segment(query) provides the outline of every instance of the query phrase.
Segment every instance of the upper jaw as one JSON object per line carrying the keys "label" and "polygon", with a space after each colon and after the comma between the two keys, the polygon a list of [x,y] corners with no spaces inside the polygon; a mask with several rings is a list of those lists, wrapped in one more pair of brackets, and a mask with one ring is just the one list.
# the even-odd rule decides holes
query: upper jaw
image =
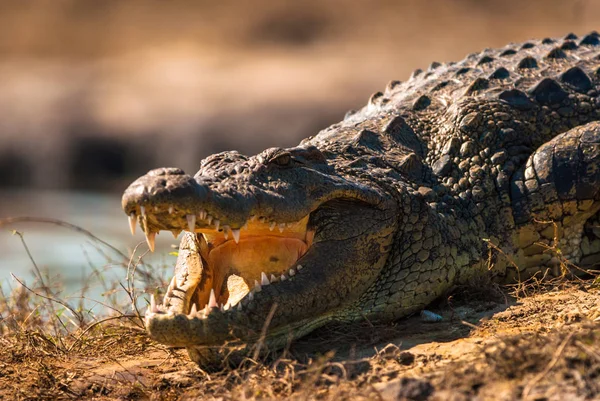
{"label": "upper jaw", "polygon": [[210,190],[209,182],[200,183],[193,177],[176,168],[161,168],[152,170],[132,183],[125,191],[122,198],[122,207],[127,215],[138,220],[145,232],[157,232],[161,230],[169,230],[177,233],[186,228],[201,228],[218,230],[222,226],[226,225],[235,229],[241,228],[250,216],[248,212],[253,203],[251,199],[237,199],[235,207],[231,207],[232,199]]}
{"label": "upper jaw", "polygon": [[163,168],[152,170],[132,183],[126,190],[122,198],[122,207],[131,220],[133,227],[137,221],[148,236],[161,230],[170,230],[177,236],[184,228],[190,231],[231,229],[231,235],[236,236],[238,230],[255,219],[277,229],[283,224],[292,223],[300,220],[311,213],[322,204],[335,198],[351,198],[376,206],[385,198],[378,189],[348,180],[335,174],[327,174],[307,167],[296,170],[287,170],[268,172],[264,165],[259,169],[231,176],[223,183],[216,172],[204,171],[205,175],[191,176],[176,168]]}
{"label": "upper jaw", "polygon": [[221,188],[213,177],[193,177],[176,168],[160,168],[152,171],[134,181],[125,191],[122,198],[122,208],[129,217],[133,232],[136,221],[140,225],[146,234],[167,230],[177,235],[183,230],[200,232],[210,230],[221,231],[235,238],[241,229],[252,223],[259,222],[264,224],[272,231],[280,230],[288,225],[301,220],[318,206],[318,200],[312,200],[305,194],[303,202],[295,202],[291,205],[281,201],[282,196],[249,183],[238,183],[235,188]]}

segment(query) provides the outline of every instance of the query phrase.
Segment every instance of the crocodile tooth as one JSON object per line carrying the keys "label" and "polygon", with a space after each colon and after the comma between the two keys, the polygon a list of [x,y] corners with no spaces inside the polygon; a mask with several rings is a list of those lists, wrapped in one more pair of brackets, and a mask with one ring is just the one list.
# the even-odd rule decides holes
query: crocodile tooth
{"label": "crocodile tooth", "polygon": [[255,215],[251,215],[250,218],[250,222],[254,222],[256,220],[257,216]]}
{"label": "crocodile tooth", "polygon": [[278,226],[280,233],[283,233],[284,230],[286,225],[284,224],[286,223],[280,223]]}
{"label": "crocodile tooth", "polygon": [[286,224],[288,228],[290,228],[295,224],[293,223],[288,223]]}
{"label": "crocodile tooth", "polygon": [[269,228],[270,231],[273,231],[276,226],[276,222],[271,222]]}
{"label": "crocodile tooth", "polygon": [[280,278],[280,281],[284,281],[288,279],[287,278],[285,275],[286,274],[282,274]]}
{"label": "crocodile tooth", "polygon": [[215,230],[218,231],[219,231],[220,224],[220,220],[219,219],[215,219],[214,222]]}
{"label": "crocodile tooth", "polygon": [[230,227],[226,225],[224,225],[223,228],[223,234],[226,241],[229,237],[229,235]]}
{"label": "crocodile tooth", "polygon": [[290,277],[295,275],[296,273],[294,269],[292,268],[290,268],[289,271],[289,275]]}
{"label": "crocodile tooth", "polygon": [[193,316],[197,314],[197,307],[195,303],[192,303],[191,309],[189,314]]}
{"label": "crocodile tooth", "polygon": [[242,309],[242,303],[240,302],[238,302],[237,306],[237,310],[240,311],[242,311],[243,307]]}
{"label": "crocodile tooth", "polygon": [[207,224],[211,225],[209,224],[211,224],[213,220],[213,216],[209,215],[207,215],[206,220]]}
{"label": "crocodile tooth", "polygon": [[240,230],[238,229],[233,229],[232,231],[232,235],[237,245],[238,242],[239,244],[240,236]]}
{"label": "crocodile tooth", "polygon": [[196,217],[195,215],[191,215],[189,214],[185,216],[188,224],[188,228],[191,233],[195,232]]}
{"label": "crocodile tooth", "polygon": [[153,313],[158,313],[159,311],[158,307],[157,309],[156,299],[154,294],[151,294],[150,301],[150,311]]}
{"label": "crocodile tooth", "polygon": [[205,319],[210,313],[210,309],[211,310],[208,305],[208,303],[202,311],[202,315]]}
{"label": "crocodile tooth", "polygon": [[146,216],[142,216],[142,222],[141,222],[144,233],[147,233],[149,231],[148,226],[148,222]]}
{"label": "crocodile tooth", "polygon": [[254,284],[255,285],[254,289],[256,292],[260,292],[262,289],[261,284],[256,280],[255,279]]}
{"label": "crocodile tooth", "polygon": [[260,223],[265,224],[267,223],[267,221],[265,217],[260,217],[259,220]]}
{"label": "crocodile tooth", "polygon": [[172,206],[171,204],[168,208],[168,212],[169,214],[173,214],[174,210],[173,204]]}
{"label": "crocodile tooth", "polygon": [[142,217],[145,217],[146,213],[145,211],[145,207],[144,206],[140,206],[140,213]]}
{"label": "crocodile tooth", "polygon": [[129,222],[130,230],[132,235],[135,235],[137,222],[136,216],[134,212],[132,212],[129,216]]}
{"label": "crocodile tooth", "polygon": [[303,269],[303,266],[299,264],[296,269],[299,271],[299,270]]}
{"label": "crocodile tooth", "polygon": [[277,278],[273,275],[275,274],[271,274],[271,275],[270,279],[271,283],[277,281]]}
{"label": "crocodile tooth", "polygon": [[262,286],[269,285],[270,283],[269,279],[264,272],[261,272],[261,284]]}
{"label": "crocodile tooth", "polygon": [[167,287],[167,289],[169,292],[173,290],[178,288],[178,285],[176,280],[176,276],[173,276]]}
{"label": "crocodile tooth", "polygon": [[207,211],[203,209],[202,208],[199,212],[199,217],[201,220],[205,220],[207,215]]}
{"label": "crocodile tooth", "polygon": [[155,241],[156,233],[154,232],[146,232],[146,240],[148,245],[151,252],[154,252],[155,248]]}
{"label": "crocodile tooth", "polygon": [[241,229],[246,230],[248,229],[248,222],[246,221],[242,227],[241,228]]}
{"label": "crocodile tooth", "polygon": [[254,292],[249,292],[248,294],[248,298],[251,302],[254,298]]}
{"label": "crocodile tooth", "polygon": [[178,276],[179,275],[175,275],[174,277],[174,279],[173,288],[175,288],[184,291],[185,291],[184,288],[185,285],[188,280],[187,279],[188,275],[186,274]]}
{"label": "crocodile tooth", "polygon": [[223,310],[223,311],[227,311],[231,308],[231,304],[228,302],[224,305]]}
{"label": "crocodile tooth", "polygon": [[214,289],[211,289],[208,306],[209,308],[218,307],[215,294]]}

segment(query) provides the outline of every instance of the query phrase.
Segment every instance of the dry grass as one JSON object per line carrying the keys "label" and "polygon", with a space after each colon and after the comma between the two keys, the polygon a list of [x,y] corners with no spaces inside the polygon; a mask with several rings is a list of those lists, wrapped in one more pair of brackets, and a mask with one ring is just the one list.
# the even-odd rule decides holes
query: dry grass
{"label": "dry grass", "polygon": [[374,325],[368,322],[352,325],[330,325],[280,351],[256,354],[238,364],[210,372],[203,371],[189,361],[184,351],[168,349],[149,340],[144,333],[140,311],[146,303],[140,295],[149,292],[158,284],[165,286],[160,271],[144,265],[143,258],[122,256],[96,241],[106,252],[112,264],[128,272],[124,283],[106,283],[105,312],[95,314],[84,299],[63,299],[58,285],[32,261],[37,281],[27,288],[19,278],[12,293],[0,295],[0,399],[143,399],[164,400],[188,398],[232,400],[257,399],[327,400],[352,399],[362,400],[393,399],[421,400],[434,399],[554,399],[573,397],[588,399],[600,396],[600,294],[595,280],[570,279],[566,275],[554,281],[531,279],[510,291],[482,277],[470,284],[459,288],[432,307],[445,318],[441,323],[424,323],[417,316],[387,325]]}

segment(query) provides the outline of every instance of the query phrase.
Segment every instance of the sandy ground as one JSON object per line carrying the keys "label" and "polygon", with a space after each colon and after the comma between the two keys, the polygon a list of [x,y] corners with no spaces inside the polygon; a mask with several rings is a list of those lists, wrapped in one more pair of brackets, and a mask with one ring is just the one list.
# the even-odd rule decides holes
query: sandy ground
{"label": "sandy ground", "polygon": [[440,323],[425,323],[418,315],[387,326],[358,325],[326,327],[293,344],[288,350],[274,353],[258,361],[248,360],[238,367],[215,372],[205,372],[189,361],[184,350],[170,350],[149,341],[141,330],[128,327],[106,325],[88,333],[69,352],[61,352],[41,332],[25,331],[3,336],[0,340],[0,399],[68,399],[135,400],[214,399],[223,400],[266,399],[465,400],[469,399],[492,400],[583,400],[600,398],[600,291],[597,284],[587,281],[527,289],[528,294],[516,299],[503,290],[481,291],[470,289],[458,291],[433,308],[444,317]]}

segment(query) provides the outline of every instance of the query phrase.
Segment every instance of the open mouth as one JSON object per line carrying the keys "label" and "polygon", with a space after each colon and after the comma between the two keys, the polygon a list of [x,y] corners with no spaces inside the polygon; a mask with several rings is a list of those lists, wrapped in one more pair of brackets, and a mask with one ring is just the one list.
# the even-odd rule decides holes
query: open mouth
{"label": "open mouth", "polygon": [[[152,227],[167,227],[176,234],[181,230],[171,226],[187,226],[188,231],[196,233],[194,246],[197,251],[187,257],[198,258],[197,262],[202,268],[198,271],[177,272],[168,288],[162,305],[158,305],[153,296],[147,315],[168,313],[185,314],[202,318],[206,318],[214,307],[224,312],[235,307],[241,310],[244,298],[251,302],[255,293],[262,291],[265,286],[291,279],[302,269],[301,259],[312,245],[315,231],[309,227],[310,215],[306,216],[299,221],[284,223],[269,221],[264,217],[248,219],[240,229],[233,229],[203,212],[196,215],[178,215],[177,211],[169,208],[168,213],[149,213],[142,207],[138,213],[134,212],[130,214],[133,230],[138,217],[146,235],[150,249],[154,249],[154,240],[156,233]],[[168,220],[170,224],[164,224]]]}

